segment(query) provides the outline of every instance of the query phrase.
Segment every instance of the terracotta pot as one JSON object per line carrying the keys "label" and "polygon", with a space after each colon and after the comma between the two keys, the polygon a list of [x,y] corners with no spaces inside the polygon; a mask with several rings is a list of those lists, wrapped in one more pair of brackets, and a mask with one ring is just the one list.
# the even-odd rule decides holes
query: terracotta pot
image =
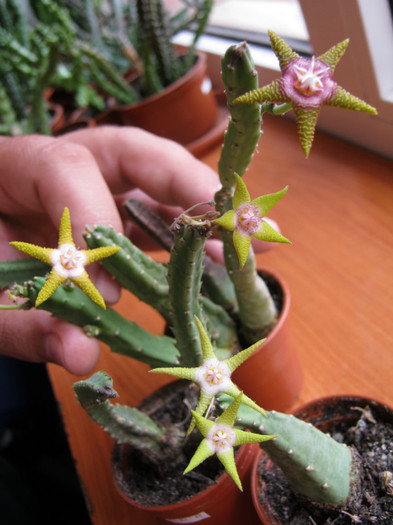
{"label": "terracotta pot", "polygon": [[[348,428],[354,425],[359,418],[359,412],[350,409],[353,407],[358,407],[363,408],[370,407],[377,420],[387,422],[393,425],[393,410],[389,407],[374,400],[368,398],[351,396],[332,396],[313,401],[305,404],[294,412],[295,416],[312,424],[322,431],[327,432],[333,432],[339,428],[342,428],[343,422]],[[261,523],[265,525],[287,525],[278,518],[273,506],[269,500],[265,490],[266,483],[259,480],[258,472],[271,470],[274,466],[267,453],[260,449],[254,459],[251,474],[251,491],[253,503]]]}
{"label": "terracotta pot", "polygon": [[[243,520],[249,525],[254,525],[259,522],[251,503],[249,487],[249,478],[251,468],[255,455],[258,451],[258,446],[254,444],[242,446],[237,453],[236,458],[237,469],[244,489],[241,493],[227,472],[223,474],[216,483],[198,494],[185,501],[165,506],[145,507],[132,500],[132,494],[126,493],[123,474],[127,476],[127,471],[116,470],[115,475],[116,487],[122,497],[131,505],[139,509],[152,514],[168,522],[177,523],[191,523],[202,522],[207,525],[211,523],[217,525],[225,525],[239,523]],[[115,453],[117,461],[125,463],[124,459],[127,453],[127,445],[121,445]]]}
{"label": "terracotta pot", "polygon": [[289,317],[290,307],[290,293],[286,284],[282,279],[271,273],[261,272],[271,292],[281,298],[281,311],[277,323],[258,350],[239,367],[234,371],[232,378],[239,388],[266,410],[285,411],[293,405],[301,390],[303,383],[303,375],[293,342],[290,327]]}
{"label": "terracotta pot", "polygon": [[[234,523],[239,523],[244,519],[248,525],[254,525],[258,524],[258,518],[251,503],[250,488],[249,484],[251,467],[258,448],[258,444],[247,444],[240,447],[236,453],[236,465],[243,487],[243,493],[239,490],[230,476],[224,472],[215,483],[193,497],[178,503],[162,506],[151,506],[147,507],[134,501],[132,491],[127,481],[132,475],[127,459],[129,449],[129,445],[115,445],[112,458],[112,468],[116,488],[122,497],[131,505],[154,515],[168,522],[177,523],[189,523],[202,522],[207,525],[211,523],[217,525],[226,525]],[[157,398],[161,403],[166,404],[166,395],[170,392],[172,386],[180,388],[182,384],[189,384],[184,381],[176,381],[158,390],[148,401],[144,400],[140,407],[145,409],[149,413],[149,409],[156,406]]]}
{"label": "terracotta pot", "polygon": [[218,112],[218,105],[211,87],[211,83],[206,74],[206,57],[203,53],[199,53],[195,65],[180,79],[158,93],[133,105],[117,107],[116,110],[123,125],[131,125],[139,127],[158,135],[174,140],[184,145],[188,144],[205,134],[215,125]]}

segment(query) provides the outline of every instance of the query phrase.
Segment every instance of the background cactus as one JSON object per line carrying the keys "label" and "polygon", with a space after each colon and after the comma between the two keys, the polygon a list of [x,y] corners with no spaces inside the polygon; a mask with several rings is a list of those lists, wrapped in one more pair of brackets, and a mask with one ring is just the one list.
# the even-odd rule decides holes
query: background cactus
{"label": "background cactus", "polygon": [[[50,134],[50,114],[44,91],[49,88],[58,88],[67,93],[73,100],[74,107],[89,108],[93,114],[103,110],[109,97],[118,104],[130,104],[158,92],[184,75],[192,66],[196,60],[195,44],[205,29],[212,6],[212,0],[184,0],[184,6],[172,16],[167,12],[160,1],[134,0],[127,2],[80,1],[72,2],[48,0],[29,0],[30,12],[20,10],[15,0],[0,0],[0,134],[14,135],[35,132]],[[176,33],[191,26],[196,37],[184,56],[178,56],[171,41]],[[133,68],[139,76],[138,85],[134,87],[124,79],[124,73]]]}

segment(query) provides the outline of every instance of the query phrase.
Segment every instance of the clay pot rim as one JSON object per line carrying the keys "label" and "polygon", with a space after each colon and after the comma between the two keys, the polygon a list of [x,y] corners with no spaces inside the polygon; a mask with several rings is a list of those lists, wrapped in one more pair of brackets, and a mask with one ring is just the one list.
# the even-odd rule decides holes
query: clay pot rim
{"label": "clay pot rim", "polygon": [[[122,490],[118,483],[114,474],[113,475],[114,483],[116,490],[123,499],[135,508],[153,513],[160,513],[169,512],[174,509],[181,510],[182,508],[197,504],[201,500],[205,500],[211,494],[218,490],[224,490],[230,485],[235,484],[233,480],[225,470],[221,476],[217,479],[215,483],[204,489],[190,498],[179,502],[166,505],[148,507],[133,500]],[[242,459],[247,458],[247,455],[255,456],[258,450],[258,444],[254,443],[249,443],[247,444],[241,445],[236,455],[236,464],[239,468],[238,462]],[[114,446],[124,447],[124,444],[117,444]],[[241,476],[241,472],[239,472],[240,478]]]}
{"label": "clay pot rim", "polygon": [[[132,104],[124,105],[118,105],[112,108],[114,110],[119,110],[121,111],[131,109],[137,109],[141,108],[141,110],[146,106],[156,103],[163,97],[169,99],[175,96],[177,97],[180,89],[180,92],[187,88],[190,83],[193,82],[193,78],[200,72],[204,70],[207,61],[207,57],[205,53],[201,51],[196,51],[196,60],[190,69],[181,77],[169,85],[159,92],[138,101]],[[126,75],[127,76],[131,75],[129,71]]]}
{"label": "clay pot rim", "polygon": [[367,402],[377,404],[393,412],[393,404],[392,406],[374,397],[364,395],[345,393],[340,394],[330,394],[319,397],[303,403],[297,407],[295,407],[292,413],[296,417],[300,417],[296,415],[307,410],[311,407],[318,403],[324,404],[329,403],[336,402],[342,400],[349,400],[353,399],[355,402],[359,400],[367,404]]}

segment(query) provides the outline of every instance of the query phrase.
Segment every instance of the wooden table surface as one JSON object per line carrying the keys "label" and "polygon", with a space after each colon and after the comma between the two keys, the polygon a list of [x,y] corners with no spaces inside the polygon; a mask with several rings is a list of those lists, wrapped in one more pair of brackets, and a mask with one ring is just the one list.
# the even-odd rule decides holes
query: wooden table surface
{"label": "wooden table surface", "polygon": [[[370,396],[393,406],[393,163],[388,160],[323,134],[318,133],[308,161],[304,159],[298,141],[294,124],[279,118],[266,118],[263,135],[256,155],[245,179],[253,199],[260,194],[276,191],[289,184],[289,190],[284,199],[272,210],[271,217],[279,222],[283,234],[293,242],[291,246],[281,245],[258,257],[260,265],[278,272],[288,283],[292,297],[291,323],[293,335],[304,372],[304,387],[296,405],[320,396],[335,394],[353,394]],[[94,525],[156,525],[161,522],[129,507],[116,492],[112,483],[110,467],[111,440],[91,422],[77,403],[71,387],[76,378],[55,365],[49,365],[49,372],[55,393],[60,405],[72,452],[91,513]],[[145,373],[148,367],[135,361],[111,353],[103,347],[97,369],[103,369],[111,373],[122,404],[134,404],[169,379]],[[126,293],[116,307],[128,317],[159,334],[164,325],[156,313]],[[201,158],[212,167],[216,167],[220,149],[217,145]],[[162,252],[157,257],[167,257]]]}

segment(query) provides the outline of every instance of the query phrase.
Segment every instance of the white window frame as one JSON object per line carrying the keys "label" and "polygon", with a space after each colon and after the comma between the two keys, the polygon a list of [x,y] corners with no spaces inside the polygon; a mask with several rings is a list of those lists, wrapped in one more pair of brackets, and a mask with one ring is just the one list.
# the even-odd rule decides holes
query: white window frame
{"label": "white window frame", "polygon": [[376,107],[378,111],[378,116],[361,114],[351,111],[341,111],[336,108],[324,107],[318,119],[318,128],[393,159],[393,23],[388,0],[299,0],[303,11],[315,55],[322,53],[334,43],[349,38],[351,43],[335,72],[335,80],[347,90]]}
{"label": "white window frame", "polygon": [[[325,106],[318,117],[317,128],[387,157],[393,158],[393,25],[388,0],[299,0],[310,36],[310,43],[316,56],[323,53],[333,45],[347,38],[350,38],[350,45],[335,71],[334,79],[347,90],[377,108],[378,112],[377,116]],[[209,72],[216,87],[221,86],[220,71],[220,59],[229,45],[236,43],[228,39],[204,35],[199,42],[199,47],[208,53]],[[267,84],[278,76],[279,69],[277,59],[271,50],[255,45],[250,45],[253,58],[257,66],[261,85]],[[190,36],[182,35],[176,42],[187,45]]]}

